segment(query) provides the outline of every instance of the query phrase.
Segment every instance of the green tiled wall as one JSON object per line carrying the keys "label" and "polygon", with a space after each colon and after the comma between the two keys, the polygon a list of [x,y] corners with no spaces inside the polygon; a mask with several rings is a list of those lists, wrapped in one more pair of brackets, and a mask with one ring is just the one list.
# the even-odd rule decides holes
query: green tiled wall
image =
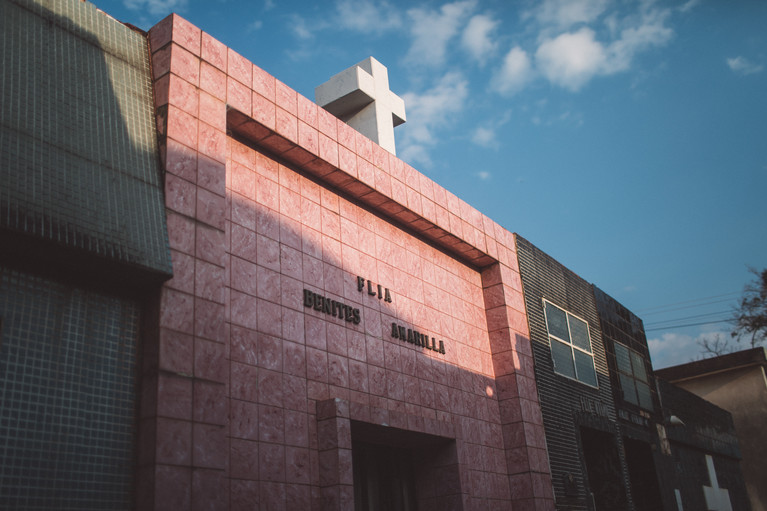
{"label": "green tiled wall", "polygon": [[163,191],[155,127],[148,45],[145,36],[119,23],[89,3],[78,0],[39,1],[0,0],[0,209],[0,229],[10,230],[98,254],[109,259],[170,275],[170,260],[165,222]]}

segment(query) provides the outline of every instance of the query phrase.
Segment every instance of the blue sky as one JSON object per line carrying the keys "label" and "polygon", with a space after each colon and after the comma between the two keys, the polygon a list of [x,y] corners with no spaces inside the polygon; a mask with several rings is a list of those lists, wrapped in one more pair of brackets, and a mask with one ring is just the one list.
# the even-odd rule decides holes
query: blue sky
{"label": "blue sky", "polygon": [[176,12],[312,100],[314,88],[342,70],[372,55],[388,68],[391,89],[406,100],[407,123],[395,129],[397,155],[510,230],[521,235],[644,318],[655,368],[689,361],[698,355],[698,339],[730,333],[728,325],[717,321],[728,315],[750,275],[746,267],[765,268],[767,255],[767,2],[752,0],[629,1],[589,0],[410,2],[333,1],[315,2],[220,0],[96,0],[97,5],[117,19],[147,29],[171,12]]}

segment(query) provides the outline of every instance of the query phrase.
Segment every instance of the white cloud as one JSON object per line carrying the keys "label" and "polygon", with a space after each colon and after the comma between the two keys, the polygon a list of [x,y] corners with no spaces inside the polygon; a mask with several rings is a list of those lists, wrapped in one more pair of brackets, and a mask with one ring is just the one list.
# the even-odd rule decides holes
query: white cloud
{"label": "white cloud", "polygon": [[648,339],[653,368],[657,369],[685,363],[701,358],[703,352],[701,344],[705,340],[712,340],[718,338],[730,340],[730,333],[721,331],[714,328],[704,326],[702,332],[696,336],[687,334],[665,333],[658,338]]}
{"label": "white cloud", "polygon": [[635,16],[630,16],[620,21],[609,17],[611,33],[617,34],[617,38],[606,44],[597,40],[595,31],[585,26],[575,32],[563,33],[554,38],[547,38],[539,46],[535,54],[537,70],[551,82],[572,91],[577,91],[596,76],[609,75],[628,70],[637,54],[667,44],[673,36],[673,30],[665,25],[670,14],[670,10],[647,9]]}
{"label": "white cloud", "polygon": [[477,171],[477,176],[480,180],[485,181],[489,180],[492,176],[489,172],[485,171],[479,171],[478,173]]}
{"label": "white cloud", "polygon": [[545,25],[552,25],[556,28],[561,29],[566,29],[573,25],[580,23],[588,23],[593,21],[599,17],[606,9],[610,0],[544,0],[531,12],[527,13],[527,17],[532,16],[539,22]]}
{"label": "white cloud", "polygon": [[497,138],[497,131],[510,120],[512,111],[509,109],[503,113],[500,117],[486,121],[482,125],[477,127],[472,134],[471,138],[471,142],[481,147],[488,148],[495,148],[500,147]]}
{"label": "white cloud", "polygon": [[471,141],[475,144],[484,147],[489,148],[497,146],[497,142],[495,134],[495,130],[491,129],[487,127],[479,126],[473,133]]}
{"label": "white cloud", "polygon": [[337,18],[339,26],[364,33],[380,34],[389,30],[398,28],[403,24],[399,11],[387,2],[374,2],[370,0],[339,0],[336,4]]}
{"label": "white cloud", "polygon": [[727,59],[727,64],[732,71],[740,74],[747,75],[760,72],[764,69],[764,65],[757,64],[752,62],[741,56]]}
{"label": "white cloud", "polygon": [[625,70],[629,68],[633,59],[636,54],[656,46],[662,46],[668,43],[673,36],[673,31],[665,25],[670,13],[666,10],[652,10],[642,14],[639,22],[634,26],[628,26],[621,31],[619,39],[611,43],[608,48],[609,58],[607,72],[611,73]]}
{"label": "white cloud", "polygon": [[688,12],[694,8],[699,4],[700,4],[701,0],[688,0],[687,2],[679,7],[678,8],[679,11],[684,13]]}
{"label": "white cloud", "polygon": [[547,39],[539,47],[536,53],[536,62],[539,70],[548,80],[555,84],[572,91],[577,91],[586,83],[605,69],[607,62],[607,54],[602,44],[595,40],[595,32],[588,28],[582,28],[578,32],[562,34],[554,39]]}
{"label": "white cloud", "polygon": [[189,0],[122,0],[126,8],[139,11],[146,11],[153,16],[157,16],[185,10]]}
{"label": "white cloud", "polygon": [[406,56],[406,61],[417,65],[434,67],[440,65],[444,62],[448,43],[457,34],[460,27],[476,5],[476,0],[468,0],[445,4],[437,11],[420,8],[409,9],[407,13],[411,23],[411,34],[413,42]]}
{"label": "white cloud", "polygon": [[263,24],[262,20],[256,20],[251,23],[247,25],[246,30],[249,32],[254,32],[259,30],[262,28]]}
{"label": "white cloud", "polygon": [[533,71],[530,59],[526,52],[519,47],[513,47],[507,54],[500,69],[496,71],[491,81],[491,88],[501,94],[510,95],[520,91],[533,78]]}
{"label": "white cloud", "polygon": [[290,25],[292,31],[299,39],[306,40],[313,38],[314,36],[305,19],[298,15],[292,15]]}
{"label": "white cloud", "polygon": [[484,64],[488,57],[495,52],[497,45],[491,37],[493,33],[499,25],[499,21],[493,19],[486,15],[477,15],[471,18],[463,33],[462,40],[463,47],[468,51],[471,56],[481,64]]}
{"label": "white cloud", "polygon": [[433,88],[421,93],[410,92],[402,95],[408,110],[408,121],[405,125],[403,150],[399,152],[402,158],[412,163],[419,162],[429,166],[431,162],[428,152],[428,147],[434,145],[438,140],[436,132],[448,124],[453,117],[464,109],[464,104],[468,94],[468,84],[466,80],[460,73],[450,72],[443,76]]}

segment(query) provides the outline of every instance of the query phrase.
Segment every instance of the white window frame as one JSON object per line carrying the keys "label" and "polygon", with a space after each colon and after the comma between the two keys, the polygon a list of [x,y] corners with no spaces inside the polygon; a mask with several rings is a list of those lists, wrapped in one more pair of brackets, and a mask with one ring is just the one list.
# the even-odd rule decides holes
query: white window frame
{"label": "white window frame", "polygon": [[[543,299],[543,303],[544,315],[550,350],[550,352],[553,367],[556,374],[592,388],[598,388],[598,376],[594,360],[594,348],[590,333],[588,321],[572,313],[548,300]],[[570,335],[570,341],[564,339],[551,333],[549,329],[549,319],[546,312],[547,304],[563,312],[566,316],[571,316],[585,324],[591,351],[584,350],[572,342],[572,334],[569,321],[567,321],[568,335]],[[557,371],[552,346],[552,338],[564,344],[568,345],[571,349],[573,366],[575,374],[575,378]],[[594,373],[595,385],[578,378],[578,369],[575,360],[575,354],[572,350],[577,350],[586,355],[590,358]]]}

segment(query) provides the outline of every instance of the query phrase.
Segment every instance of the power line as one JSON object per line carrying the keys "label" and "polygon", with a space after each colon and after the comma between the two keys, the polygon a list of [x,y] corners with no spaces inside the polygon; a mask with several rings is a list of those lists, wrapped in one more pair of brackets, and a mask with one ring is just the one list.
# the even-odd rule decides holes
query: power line
{"label": "power line", "polygon": [[661,314],[676,311],[702,307],[715,304],[727,302],[731,302],[731,299],[722,299],[720,300],[714,300],[698,304],[688,305],[681,307],[671,308],[663,310],[659,310],[655,312],[641,314],[645,316]]}
{"label": "power line", "polygon": [[645,332],[655,331],[662,330],[672,330],[680,328],[695,326],[716,324],[721,323],[729,323],[732,319],[721,319],[723,320],[711,321],[706,321],[694,323],[685,324],[668,326],[669,327],[658,327],[647,329],[645,329]]}
{"label": "power line", "polygon": [[646,326],[656,326],[660,325],[664,323],[672,323],[686,320],[699,318],[716,315],[727,313],[730,313],[730,311],[718,311],[714,312],[689,316],[670,319],[652,322],[647,324]]}
{"label": "power line", "polygon": [[[730,292],[701,298],[670,303],[636,311],[637,314],[649,315],[647,313],[651,311],[655,311],[659,309],[666,309],[678,305],[684,305],[696,302],[698,302],[731,296],[740,295],[742,292]],[[721,301],[709,302],[712,303],[720,303],[727,300],[719,300]],[[692,307],[706,305],[707,303],[691,306]],[[655,314],[659,312],[653,312],[650,314]],[[670,310],[680,310],[678,309],[667,309]],[[686,309],[690,307],[682,307]]]}

